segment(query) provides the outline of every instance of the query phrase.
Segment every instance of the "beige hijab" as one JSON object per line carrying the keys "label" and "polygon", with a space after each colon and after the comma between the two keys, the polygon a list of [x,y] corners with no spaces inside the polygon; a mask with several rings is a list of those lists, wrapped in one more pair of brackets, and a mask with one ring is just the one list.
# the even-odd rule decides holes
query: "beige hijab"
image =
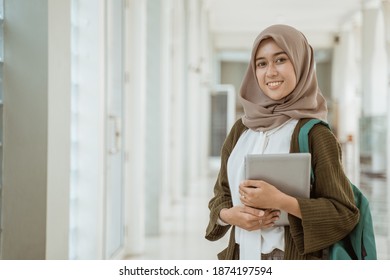
{"label": "beige hijab", "polygon": [[[317,118],[326,121],[327,115],[327,109],[326,102],[318,86],[314,63],[313,49],[308,43],[304,35],[294,28],[286,25],[274,25],[267,28],[259,34],[254,43],[250,63],[242,83],[240,91],[240,100],[244,108],[245,114],[242,119],[244,125],[254,130],[265,131],[272,129],[279,126],[291,118],[295,119],[308,118]],[[272,38],[280,48],[286,52],[294,67],[297,80],[297,84],[294,90],[287,96],[280,100],[275,101],[266,96],[260,88],[257,82],[255,71],[255,56],[259,45],[261,41],[268,38]]]}

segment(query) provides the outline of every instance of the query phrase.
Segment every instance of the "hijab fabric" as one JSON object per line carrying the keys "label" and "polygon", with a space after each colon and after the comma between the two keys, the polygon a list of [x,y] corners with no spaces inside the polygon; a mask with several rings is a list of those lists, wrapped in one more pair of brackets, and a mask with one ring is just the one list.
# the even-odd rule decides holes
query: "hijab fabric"
{"label": "hijab fabric", "polygon": [[[314,59],[313,50],[302,33],[291,26],[283,25],[272,25],[261,32],[254,42],[250,62],[242,83],[239,97],[244,109],[245,114],[242,118],[243,124],[251,129],[261,131],[267,131],[277,127],[284,123],[289,119],[316,118],[326,121],[327,117],[327,110],[326,101],[321,92],[318,86],[314,63]],[[281,49],[286,52],[294,67],[297,83],[293,91],[287,96],[279,100],[273,100],[263,93],[257,82],[256,73],[255,57],[259,45],[264,39],[272,38]]]}

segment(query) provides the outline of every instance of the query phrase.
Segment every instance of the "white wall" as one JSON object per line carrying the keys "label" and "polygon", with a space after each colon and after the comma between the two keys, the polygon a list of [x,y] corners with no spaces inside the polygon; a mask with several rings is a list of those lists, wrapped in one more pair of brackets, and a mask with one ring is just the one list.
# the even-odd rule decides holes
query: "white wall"
{"label": "white wall", "polygon": [[387,78],[386,74],[387,70],[386,61],[386,54],[385,50],[383,16],[380,7],[375,6],[373,7],[370,6],[363,9],[362,38],[362,70],[363,108],[363,116],[380,116],[386,114],[386,103],[382,100],[386,100],[387,90]]}
{"label": "white wall", "polygon": [[[385,43],[387,54],[387,82],[388,80],[387,87],[387,143],[390,139],[390,1],[382,1],[382,5],[385,25],[385,29],[384,31],[385,35],[385,39],[386,45]],[[386,172],[387,178],[387,201],[390,202],[390,149],[387,145],[387,168]],[[388,206],[387,214],[389,223],[390,221],[390,209]],[[388,236],[388,240],[390,240],[390,236]]]}
{"label": "white wall", "polygon": [[47,149],[48,153],[47,166],[47,208],[46,251],[46,259],[68,259],[69,222],[70,168],[70,84],[71,77],[70,68],[70,31],[71,21],[70,0],[50,0],[48,3],[48,133],[48,145]]}
{"label": "white wall", "polygon": [[4,175],[2,221],[3,230],[2,239],[2,259],[46,259],[46,238],[47,184],[48,160],[47,156],[48,134],[48,19],[48,0],[33,1],[13,0],[5,0],[5,19],[7,28],[4,35],[5,41],[4,97]]}
{"label": "white wall", "polygon": [[7,26],[5,37],[5,46],[4,101],[5,105],[4,124],[4,172],[2,257],[4,259],[68,259],[69,199],[69,133],[70,99],[69,95],[70,79],[70,1],[56,0],[25,1],[21,0],[5,0],[5,19]]}

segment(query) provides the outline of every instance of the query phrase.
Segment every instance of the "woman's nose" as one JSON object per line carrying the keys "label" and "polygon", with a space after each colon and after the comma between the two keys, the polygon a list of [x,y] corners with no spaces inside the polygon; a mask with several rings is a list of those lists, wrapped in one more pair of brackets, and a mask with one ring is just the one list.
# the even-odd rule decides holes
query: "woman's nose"
{"label": "woman's nose", "polygon": [[275,66],[276,65],[270,64],[269,63],[267,70],[266,75],[270,77],[277,75],[277,70]]}

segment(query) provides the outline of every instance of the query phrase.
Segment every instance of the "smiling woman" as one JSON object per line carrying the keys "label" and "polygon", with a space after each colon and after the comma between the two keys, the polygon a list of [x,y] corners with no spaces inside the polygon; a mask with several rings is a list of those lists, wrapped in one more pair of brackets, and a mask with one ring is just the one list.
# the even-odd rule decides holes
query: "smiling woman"
{"label": "smiling woman", "polygon": [[270,98],[274,100],[279,100],[290,94],[296,86],[296,77],[293,66],[287,54],[277,45],[273,39],[266,39],[260,43],[255,59],[256,63],[256,75],[258,84],[264,93]]}
{"label": "smiling woman", "polygon": [[291,118],[298,119],[303,117],[318,118],[326,121],[327,111],[326,102],[318,85],[314,63],[313,50],[303,33],[290,26],[284,25],[273,25],[258,35],[253,45],[251,59],[240,90],[240,100],[246,112],[242,122],[248,127],[257,130],[264,131],[276,128]]}
{"label": "smiling woman", "polygon": [[[240,89],[240,100],[244,108],[245,115],[235,123],[225,141],[221,153],[221,167],[214,189],[214,197],[209,201],[210,219],[206,232],[206,239],[213,241],[221,239],[231,227],[230,241],[227,248],[217,256],[221,259],[264,259],[268,260],[285,259],[326,259],[328,247],[344,237],[352,230],[358,221],[359,213],[354,204],[353,195],[341,163],[340,147],[335,137],[327,128],[319,126],[314,128],[309,140],[312,153],[312,165],[316,178],[309,198],[294,197],[285,193],[277,186],[261,180],[245,180],[245,159],[248,154],[283,154],[299,152],[298,135],[300,128],[310,119],[327,120],[326,102],[318,86],[314,64],[313,50],[303,34],[295,28],[285,25],[272,25],[261,32],[254,41],[251,58]],[[276,222],[281,212],[276,210],[286,211],[289,215],[289,226],[278,226]]]}

